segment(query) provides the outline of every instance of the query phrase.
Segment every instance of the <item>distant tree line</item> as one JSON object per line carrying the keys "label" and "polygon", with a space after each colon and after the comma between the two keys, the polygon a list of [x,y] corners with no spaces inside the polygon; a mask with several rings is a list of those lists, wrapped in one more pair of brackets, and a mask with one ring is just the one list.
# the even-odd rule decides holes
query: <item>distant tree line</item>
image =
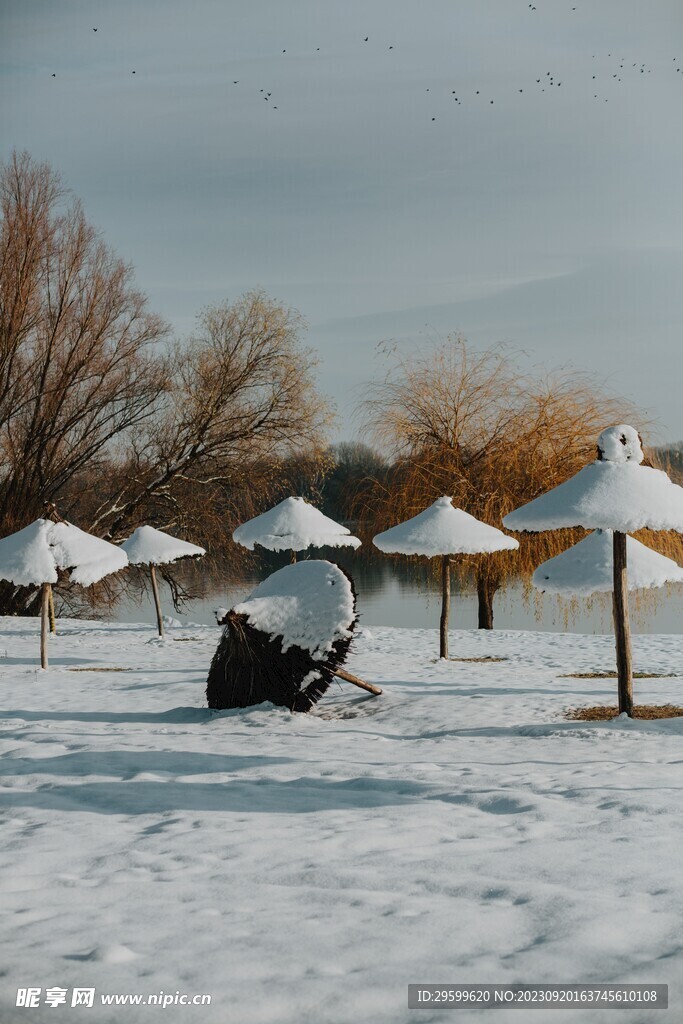
{"label": "distant tree line", "polygon": [[683,485],[683,442],[678,442],[673,444],[657,447],[653,449],[653,456],[655,464],[663,468],[674,481],[680,485]]}

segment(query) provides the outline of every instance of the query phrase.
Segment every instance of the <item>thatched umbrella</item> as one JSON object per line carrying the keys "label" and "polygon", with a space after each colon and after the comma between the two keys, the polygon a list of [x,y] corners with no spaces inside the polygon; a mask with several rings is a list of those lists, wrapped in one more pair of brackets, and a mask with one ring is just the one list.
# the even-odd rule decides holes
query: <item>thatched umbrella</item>
{"label": "thatched umbrella", "polygon": [[633,711],[631,642],[628,604],[627,533],[641,529],[683,531],[683,488],[675,485],[663,471],[642,464],[644,459],[639,433],[632,426],[620,425],[604,430],[598,439],[597,459],[568,480],[506,516],[503,524],[512,530],[537,532],[578,526],[588,529],[612,530],[613,606],[620,713],[632,716]]}
{"label": "thatched umbrella", "polygon": [[350,533],[348,529],[325,515],[301,497],[288,497],[274,507],[243,524],[234,531],[233,540],[252,551],[256,545],[275,551],[290,550],[292,563],[296,562],[296,552],[313,547],[347,547],[358,548],[362,542]]}
{"label": "thatched umbrella", "polygon": [[68,570],[70,581],[85,587],[92,585],[107,575],[123,569],[128,563],[127,554],[118,547],[88,533],[65,521],[55,522],[49,519],[38,519],[27,527],[0,540],[0,578],[8,580],[18,586],[41,586],[41,668],[48,668],[47,640],[49,627],[49,611],[53,584],[58,581],[58,570]]}
{"label": "thatched umbrella", "polygon": [[[540,565],[533,574],[532,584],[541,591],[567,597],[588,597],[596,593],[610,593],[614,585],[613,560],[613,530],[596,530],[575,545]],[[672,582],[683,583],[683,568],[673,560],[653,550],[629,535],[626,542],[628,569],[628,591],[658,588]]]}
{"label": "thatched umbrella", "polygon": [[266,701],[298,711],[308,711],[322,696],[347,656],[357,621],[355,591],[350,576],[338,566],[324,560],[312,560],[286,566],[263,581],[244,602],[237,605],[223,618],[224,630],[210,668],[206,693],[209,707],[213,709],[244,707]]}
{"label": "thatched umbrella", "polygon": [[187,557],[199,557],[205,554],[205,549],[156,529],[147,525],[136,528],[131,536],[120,545],[127,555],[131,565],[145,565],[149,568],[156,613],[159,637],[164,635],[163,622],[155,566],[169,564]]}
{"label": "thatched umbrella", "polygon": [[507,536],[497,529],[475,518],[463,510],[453,506],[451,497],[444,496],[439,498],[429,507],[417,515],[375,536],[373,544],[383,552],[432,557],[440,556],[442,563],[442,607],[440,625],[440,658],[448,658],[448,631],[450,608],[450,572],[451,556],[458,554],[475,554],[517,549],[520,545],[515,539]]}

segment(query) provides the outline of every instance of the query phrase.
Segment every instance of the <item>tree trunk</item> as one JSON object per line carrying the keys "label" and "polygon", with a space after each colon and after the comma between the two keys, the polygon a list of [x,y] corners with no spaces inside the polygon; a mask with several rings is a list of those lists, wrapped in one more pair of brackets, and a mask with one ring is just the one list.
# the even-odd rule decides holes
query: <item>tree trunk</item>
{"label": "tree trunk", "polygon": [[627,573],[627,534],[615,531],[613,535],[613,608],[618,684],[619,713],[626,713],[629,717],[633,716],[632,656],[628,598]]}
{"label": "tree trunk", "polygon": [[448,659],[448,632],[450,612],[450,556],[442,555],[442,607],[440,623],[440,658],[444,659]]}
{"label": "tree trunk", "polygon": [[493,629],[493,598],[495,591],[487,582],[486,578],[480,577],[477,580],[478,610],[478,629]]}
{"label": "tree trunk", "polygon": [[293,548],[290,553],[290,564],[295,564],[297,561],[297,556],[296,552]]}
{"label": "tree trunk", "polygon": [[158,585],[156,575],[156,570],[154,565],[150,563],[150,573],[157,620],[158,632],[160,637],[164,637],[164,632]]}
{"label": "tree trunk", "polygon": [[56,635],[56,622],[53,591],[51,584],[49,587],[49,618],[50,632],[52,635]]}
{"label": "tree trunk", "polygon": [[48,646],[49,624],[49,606],[51,587],[49,583],[43,583],[41,590],[41,640],[40,644],[41,654],[41,669],[48,669]]}

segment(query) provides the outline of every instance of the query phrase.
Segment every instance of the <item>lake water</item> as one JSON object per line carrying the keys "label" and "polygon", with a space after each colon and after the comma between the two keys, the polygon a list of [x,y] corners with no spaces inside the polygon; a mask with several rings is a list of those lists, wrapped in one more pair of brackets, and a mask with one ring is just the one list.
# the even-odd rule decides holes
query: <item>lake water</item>
{"label": "lake water", "polygon": [[[366,560],[331,555],[353,575],[358,595],[358,607],[361,623],[367,626],[438,627],[441,597],[438,580],[430,577],[426,567],[412,566],[393,560]],[[591,601],[579,600],[570,605],[554,597],[526,592],[522,585],[517,584],[496,595],[494,602],[494,624],[495,628],[589,633],[611,633],[611,598],[602,596]],[[246,597],[258,582],[287,561],[283,558],[268,559],[249,579],[214,581],[206,597],[188,603],[180,614],[174,611],[168,590],[162,582],[162,601],[164,613],[186,622],[207,624],[215,622],[214,610],[220,606],[228,608]],[[683,586],[679,585],[631,596],[631,617],[633,632],[656,633],[683,633]],[[458,594],[455,580],[451,604],[451,628],[475,628],[477,624],[477,599],[473,593]],[[129,599],[118,604],[113,617],[120,621],[156,622],[150,597],[144,597],[140,602]]]}

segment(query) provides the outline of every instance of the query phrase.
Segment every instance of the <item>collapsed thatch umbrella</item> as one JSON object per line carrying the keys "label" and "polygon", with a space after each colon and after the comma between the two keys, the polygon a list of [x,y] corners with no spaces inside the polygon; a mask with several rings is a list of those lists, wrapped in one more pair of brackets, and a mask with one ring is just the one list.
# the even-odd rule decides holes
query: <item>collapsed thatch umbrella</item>
{"label": "collapsed thatch umbrella", "polygon": [[325,515],[301,497],[288,497],[274,507],[243,524],[234,531],[233,540],[252,551],[256,545],[275,551],[290,550],[292,562],[296,562],[296,552],[312,547],[348,547],[358,548],[362,542],[350,533],[348,529]]}
{"label": "collapsed thatch umbrella", "polygon": [[644,465],[640,436],[632,426],[622,425],[605,429],[598,439],[598,458],[568,480],[506,516],[503,524],[512,530],[537,532],[578,526],[588,529],[612,530],[613,566],[613,606],[620,712],[632,716],[633,708],[632,681],[632,662],[628,606],[627,533],[645,528],[683,533],[683,488],[673,484],[665,472]]}
{"label": "collapsed thatch umbrella", "polygon": [[[347,656],[357,621],[355,591],[350,576],[339,567],[325,560],[312,560],[286,566],[272,574],[255,589],[248,599],[234,607],[223,619],[224,630],[209,671],[206,693],[209,707],[213,709],[244,707],[266,701],[298,711],[308,711],[325,692]],[[367,686],[373,692],[382,692]]]}
{"label": "collapsed thatch umbrella", "polygon": [[159,636],[164,636],[163,623],[155,566],[169,564],[187,557],[199,557],[205,554],[205,549],[156,529],[147,525],[137,528],[129,538],[121,544],[121,549],[126,552],[131,565],[147,565],[149,569],[156,612]]}
{"label": "collapsed thatch umbrella", "polygon": [[[613,530],[596,530],[572,547],[541,564],[533,574],[532,583],[540,591],[570,597],[588,597],[596,593],[612,592],[614,584],[613,561]],[[629,535],[626,542],[628,569],[628,591],[657,588],[672,582],[683,582],[683,568],[673,560],[653,550]]]}
{"label": "collapsed thatch umbrella", "polygon": [[429,507],[417,515],[375,536],[373,544],[383,552],[431,557],[442,556],[442,608],[440,624],[440,658],[448,658],[448,630],[450,607],[450,570],[451,556],[457,554],[475,554],[517,549],[520,545],[515,539],[507,536],[497,529],[478,520],[463,510],[453,506],[451,497],[444,496],[439,498]]}
{"label": "collapsed thatch umbrella", "polygon": [[85,532],[65,521],[55,522],[48,519],[38,519],[27,527],[0,540],[0,578],[8,580],[18,586],[41,586],[41,668],[48,668],[47,642],[52,585],[58,581],[58,570],[69,570],[71,581],[84,587],[90,586],[107,575],[123,569],[128,563],[127,555],[119,547]]}

